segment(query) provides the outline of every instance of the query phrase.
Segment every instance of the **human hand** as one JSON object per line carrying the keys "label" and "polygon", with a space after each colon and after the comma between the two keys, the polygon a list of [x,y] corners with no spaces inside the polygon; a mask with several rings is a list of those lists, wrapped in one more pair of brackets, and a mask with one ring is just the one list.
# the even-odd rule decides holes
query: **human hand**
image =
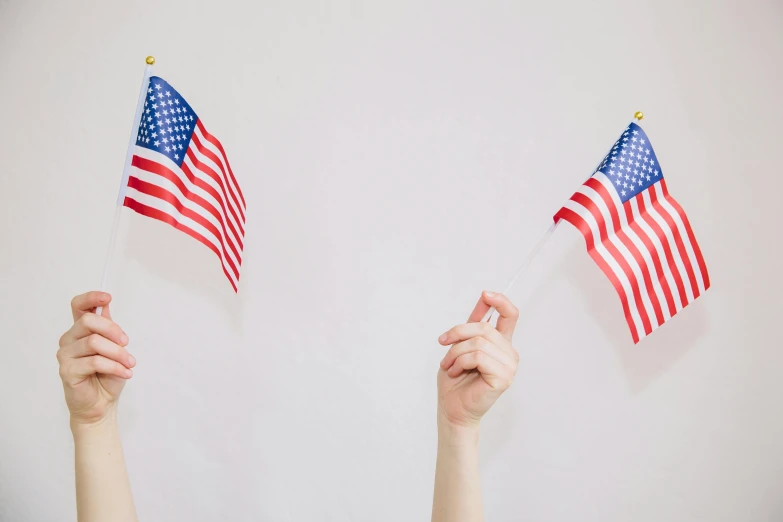
{"label": "human hand", "polygon": [[[441,362],[437,378],[439,399],[438,421],[456,427],[477,427],[483,415],[488,411],[498,398],[511,384],[516,373],[519,357],[511,342],[519,313],[516,307],[504,295],[490,292],[483,292],[467,323],[456,326],[445,333],[439,339],[440,344],[451,347]],[[492,305],[496,308],[500,316],[495,327],[480,320]]]}
{"label": "human hand", "polygon": [[[126,349],[128,337],[118,325],[112,321],[109,309],[110,295],[103,292],[89,292],[72,298],[71,306],[74,324],[60,339],[57,357],[67,405],[70,411],[72,423],[81,424],[101,423],[109,413],[114,411],[125,381],[132,377],[136,361]],[[102,316],[95,315],[97,306],[103,306]]]}

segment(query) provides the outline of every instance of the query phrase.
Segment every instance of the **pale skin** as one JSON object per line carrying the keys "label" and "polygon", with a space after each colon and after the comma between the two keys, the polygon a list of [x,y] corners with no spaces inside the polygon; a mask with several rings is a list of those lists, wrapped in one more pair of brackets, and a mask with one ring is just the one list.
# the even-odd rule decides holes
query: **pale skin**
{"label": "pale skin", "polygon": [[[466,323],[450,329],[439,338],[439,343],[450,348],[441,362],[438,374],[438,450],[432,516],[432,522],[480,522],[484,520],[479,476],[478,444],[480,420],[502,393],[510,386],[516,373],[519,357],[511,342],[519,312],[503,294],[484,292]],[[499,314],[496,328],[480,320],[491,306],[495,306]]]}
{"label": "pale skin", "polygon": [[[74,324],[60,339],[57,355],[66,402],[70,413],[70,425],[74,440],[77,512],[78,522],[137,522],[137,518],[129,483],[117,425],[117,409],[119,397],[126,380],[131,378],[136,361],[127,349],[128,336],[111,318],[109,307],[111,295],[101,292],[89,292],[74,298],[71,305]],[[102,314],[98,317],[95,313],[97,306],[103,306]]]}
{"label": "pale skin", "polygon": [[[109,307],[111,296],[102,292],[89,292],[74,298],[71,304],[74,324],[62,337],[57,355],[74,439],[77,510],[78,522],[138,522],[117,426],[117,405],[125,381],[132,377],[136,361],[128,351],[128,336],[111,318]],[[484,292],[466,323],[450,329],[439,338],[439,343],[450,348],[441,362],[438,374],[438,452],[432,515],[432,522],[481,522],[483,518],[478,463],[479,422],[502,393],[510,386],[516,372],[519,357],[511,342],[519,312],[504,295]],[[479,321],[491,306],[495,306],[500,316],[495,327]],[[101,316],[94,314],[97,306],[104,306]]]}

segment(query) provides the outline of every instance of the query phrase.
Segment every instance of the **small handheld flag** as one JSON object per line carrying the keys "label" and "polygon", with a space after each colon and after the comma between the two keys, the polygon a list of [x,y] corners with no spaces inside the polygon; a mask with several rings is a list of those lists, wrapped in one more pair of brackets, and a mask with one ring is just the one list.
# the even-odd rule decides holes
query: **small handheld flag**
{"label": "small handheld flag", "polygon": [[633,121],[625,130],[593,174],[554,216],[556,224],[562,219],[574,225],[584,236],[588,253],[612,283],[620,298],[626,319],[635,344],[649,334],[706,291],[710,285],[707,269],[689,221],[681,206],[669,193],[660,164],[646,133]]}
{"label": "small handheld flag", "polygon": [[223,271],[236,293],[242,259],[246,207],[243,195],[221,143],[208,132],[203,122],[182,95],[162,78],[150,75],[155,59],[148,56],[146,68],[117,202],[117,207],[104,274],[102,288],[106,287],[111,257],[114,248],[121,207],[125,206],[140,214],[165,222],[196,239],[213,251],[220,258]]}

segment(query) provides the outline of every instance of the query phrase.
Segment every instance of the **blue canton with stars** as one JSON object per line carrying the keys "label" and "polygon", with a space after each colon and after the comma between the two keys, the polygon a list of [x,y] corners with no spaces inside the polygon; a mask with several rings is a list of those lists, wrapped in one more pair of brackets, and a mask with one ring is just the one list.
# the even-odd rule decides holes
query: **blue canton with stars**
{"label": "blue canton with stars", "polygon": [[639,194],[655,183],[663,178],[661,167],[646,134],[640,126],[632,122],[621,136],[596,170],[601,172],[609,178],[623,203]]}
{"label": "blue canton with stars", "polygon": [[136,145],[161,153],[173,161],[177,166],[181,166],[192,137],[198,117],[190,106],[179,93],[160,77],[152,76],[147,91],[142,118],[139,127]]}

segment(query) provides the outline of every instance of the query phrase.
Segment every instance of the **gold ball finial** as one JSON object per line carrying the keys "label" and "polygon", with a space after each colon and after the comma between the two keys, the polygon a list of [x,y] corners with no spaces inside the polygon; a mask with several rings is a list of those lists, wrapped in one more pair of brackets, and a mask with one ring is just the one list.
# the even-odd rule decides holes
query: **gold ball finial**
{"label": "gold ball finial", "polygon": [[147,56],[146,59],[146,63],[149,65],[153,65],[155,62],[155,58],[152,56]]}
{"label": "gold ball finial", "polygon": [[634,114],[634,118],[640,121],[642,120],[644,116],[643,112],[639,111],[638,111]]}

